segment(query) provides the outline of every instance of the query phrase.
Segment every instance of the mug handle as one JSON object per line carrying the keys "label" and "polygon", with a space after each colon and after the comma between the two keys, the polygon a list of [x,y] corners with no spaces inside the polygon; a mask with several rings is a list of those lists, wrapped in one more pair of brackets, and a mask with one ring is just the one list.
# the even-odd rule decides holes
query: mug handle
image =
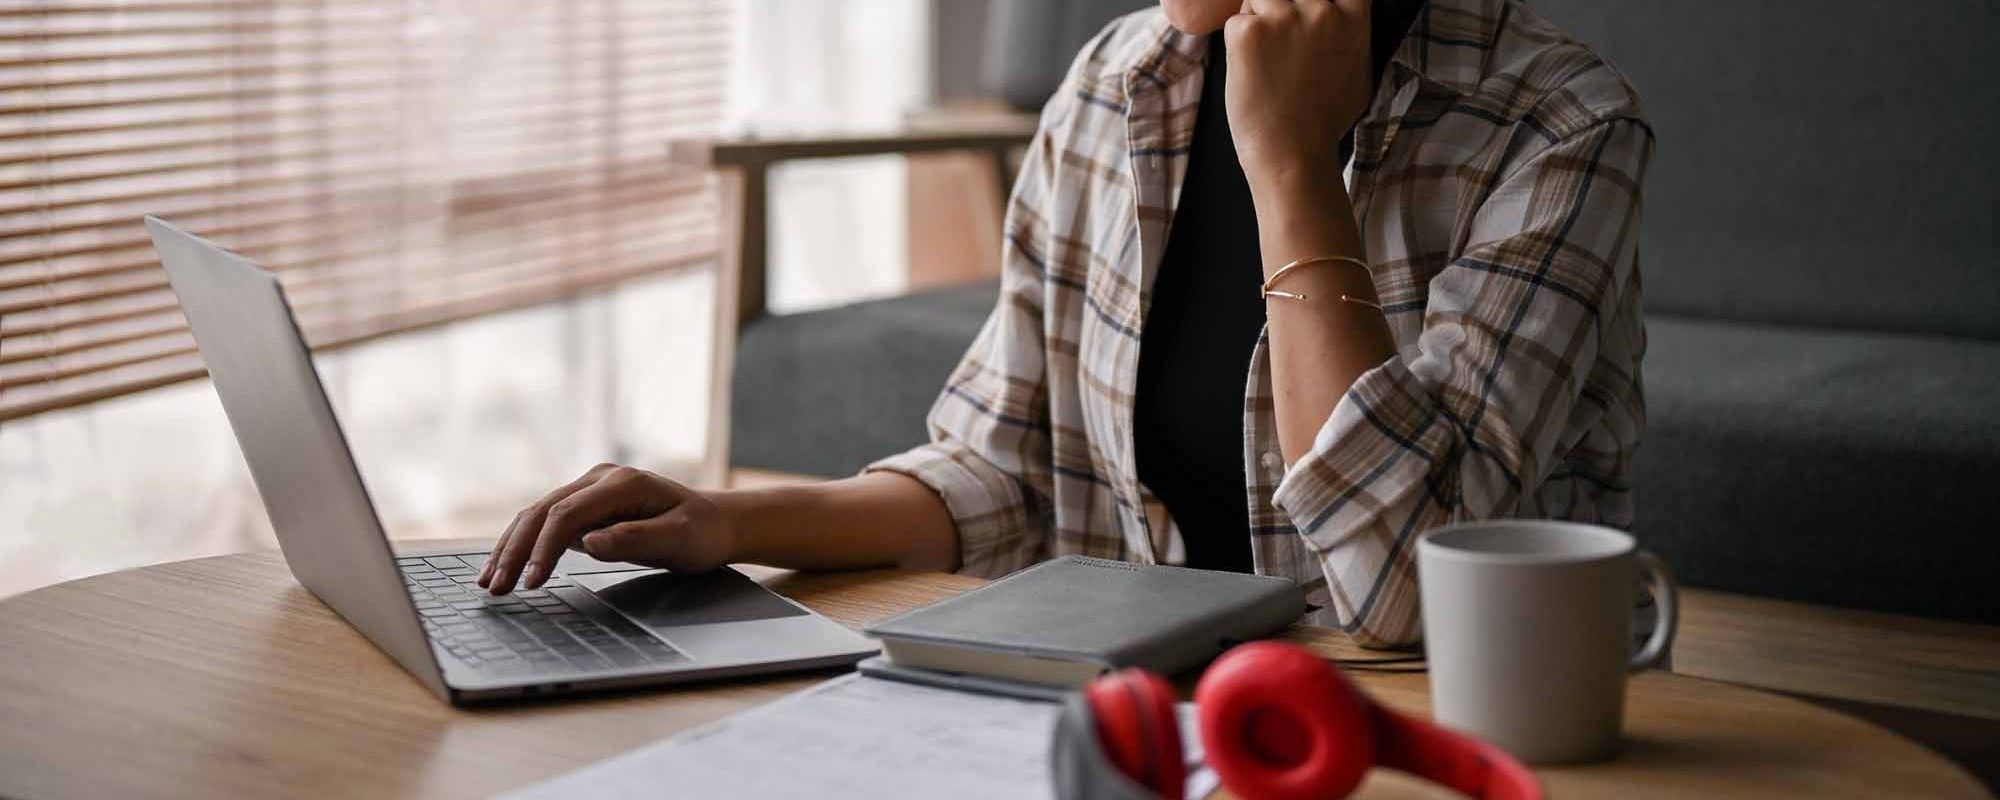
{"label": "mug handle", "polygon": [[1657,666],[1669,652],[1677,630],[1677,590],[1673,576],[1664,561],[1648,551],[1640,550],[1635,553],[1641,569],[1645,574],[1647,585],[1654,598],[1657,614],[1655,626],[1647,642],[1630,660],[1630,671],[1636,672]]}

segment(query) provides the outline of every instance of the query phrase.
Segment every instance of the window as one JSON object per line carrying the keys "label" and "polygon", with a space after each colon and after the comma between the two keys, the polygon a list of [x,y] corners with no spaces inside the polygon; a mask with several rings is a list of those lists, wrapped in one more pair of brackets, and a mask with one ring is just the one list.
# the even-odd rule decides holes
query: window
{"label": "window", "polygon": [[715,250],[715,203],[703,175],[672,172],[661,157],[666,139],[712,133],[722,118],[735,4],[720,0],[33,0],[0,13],[0,422],[200,377],[201,364],[138,219],[155,213],[277,270],[315,347],[330,347],[564,297],[628,278],[708,260]]}

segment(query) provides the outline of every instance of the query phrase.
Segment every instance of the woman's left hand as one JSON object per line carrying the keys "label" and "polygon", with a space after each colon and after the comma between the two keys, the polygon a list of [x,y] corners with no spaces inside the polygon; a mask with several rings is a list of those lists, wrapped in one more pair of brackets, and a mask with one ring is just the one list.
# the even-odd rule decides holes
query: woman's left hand
{"label": "woman's left hand", "polygon": [[1224,99],[1237,153],[1253,193],[1264,194],[1340,182],[1339,141],[1364,112],[1373,92],[1370,55],[1370,0],[1245,0],[1240,14],[1229,19],[1224,27],[1228,78]]}

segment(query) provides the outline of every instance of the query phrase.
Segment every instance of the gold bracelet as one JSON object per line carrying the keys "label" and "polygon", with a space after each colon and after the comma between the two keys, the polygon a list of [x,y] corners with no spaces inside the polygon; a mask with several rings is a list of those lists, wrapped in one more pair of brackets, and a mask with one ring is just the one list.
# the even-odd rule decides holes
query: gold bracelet
{"label": "gold bracelet", "polygon": [[[1265,299],[1273,297],[1296,300],[1306,300],[1306,296],[1302,294],[1274,289],[1273,286],[1285,275],[1295,269],[1310,265],[1325,263],[1345,263],[1359,268],[1370,275],[1372,282],[1373,272],[1372,267],[1366,262],[1353,257],[1333,255],[1303,258],[1291,262],[1274,271],[1261,286],[1260,296]],[[1379,305],[1345,295],[1341,295],[1340,300],[1368,305],[1380,309]]]}

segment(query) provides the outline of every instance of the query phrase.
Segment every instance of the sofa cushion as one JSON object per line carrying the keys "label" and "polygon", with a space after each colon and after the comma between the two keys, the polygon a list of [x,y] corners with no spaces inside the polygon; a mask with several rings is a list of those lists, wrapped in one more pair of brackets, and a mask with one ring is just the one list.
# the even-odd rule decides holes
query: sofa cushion
{"label": "sofa cushion", "polygon": [[2000,94],[1991,87],[2000,70],[2000,9],[1985,0],[1930,0],[1914,3],[1837,2],[1805,4],[1768,0],[1689,4],[1654,0],[1530,0],[1529,5],[1596,49],[1636,87],[1658,139],[1648,176],[1641,244],[1648,310],[1747,320],[1966,335],[2000,340],[2000,269],[1993,269],[2000,233],[1992,218],[2000,202],[2000,155],[1992,133],[2000,121]]}
{"label": "sofa cushion", "polygon": [[809,312],[762,317],[748,324],[739,338],[733,384],[731,427],[731,465],[824,476],[850,475],[872,461],[927,441],[925,421],[930,406],[976,334],[999,294],[995,281]]}
{"label": "sofa cushion", "polygon": [[1697,320],[1654,314],[1647,319],[1649,347],[1643,363],[1649,423],[1635,462],[1638,538],[1670,562],[1688,585],[1900,612],[2000,623],[2000,590],[1993,532],[2000,494],[2000,344],[1907,335],[1858,333]]}
{"label": "sofa cushion", "polygon": [[[1688,585],[1890,611],[2000,623],[1990,529],[2000,486],[2000,344],[1896,334],[1872,334],[1716,321],[1656,314],[1649,317],[1645,371],[1649,424],[1635,463],[1638,538],[1669,561]],[[734,383],[733,458],[735,465],[830,476],[850,474],[876,458],[922,443],[926,411],[989,311],[998,288],[990,283],[755,321],[742,334]]]}

